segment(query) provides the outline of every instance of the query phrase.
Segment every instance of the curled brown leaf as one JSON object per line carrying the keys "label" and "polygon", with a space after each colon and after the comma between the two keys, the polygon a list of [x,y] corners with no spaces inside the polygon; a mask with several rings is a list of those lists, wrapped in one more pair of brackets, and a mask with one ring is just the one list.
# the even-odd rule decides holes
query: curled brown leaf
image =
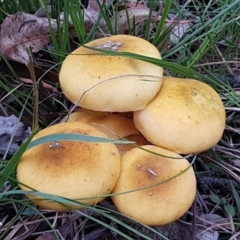
{"label": "curled brown leaf", "polygon": [[[21,12],[19,12],[13,15],[9,15],[2,24],[0,34],[0,49],[3,54],[7,57],[16,61],[26,64],[29,62],[29,55],[27,51],[30,47],[33,52],[37,52],[49,43],[51,39],[50,32],[49,20],[46,18],[41,18],[34,15]],[[55,32],[57,29],[57,25],[56,20],[50,19],[51,26]]]}

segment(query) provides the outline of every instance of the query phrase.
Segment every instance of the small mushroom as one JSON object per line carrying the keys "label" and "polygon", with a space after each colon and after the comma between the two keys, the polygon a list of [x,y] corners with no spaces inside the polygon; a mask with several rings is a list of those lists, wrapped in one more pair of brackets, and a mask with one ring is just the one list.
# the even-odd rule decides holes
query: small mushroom
{"label": "small mushroom", "polygon": [[131,134],[133,135],[129,135],[123,138],[129,141],[135,142],[135,144],[137,145],[131,144],[132,143],[127,144],[116,144],[117,147],[119,151],[120,155],[121,156],[122,156],[127,152],[132,149],[136,147],[137,146],[135,145],[139,146],[147,145],[152,144],[141,134]]}
{"label": "small mushroom", "polygon": [[132,58],[119,56],[107,55],[91,48],[97,48],[101,50],[106,50],[114,52],[128,52],[150,57],[161,59],[160,53],[156,47],[147,41],[140,38],[128,35],[117,35],[109,37],[94,40],[80,47],[67,56],[62,65],[59,77],[60,84],[63,92],[70,101],[84,108],[97,111],[118,112],[125,112],[143,109],[149,101],[153,99],[161,87],[163,72],[163,68],[154,64]]}
{"label": "small mushroom", "polygon": [[[73,199],[82,203],[95,204],[104,199],[101,195],[109,194],[112,190],[116,182],[120,172],[120,156],[116,147],[113,143],[100,143],[94,142],[72,141],[65,140],[63,141],[46,143],[38,145],[26,151],[23,155],[17,167],[17,177],[20,183],[21,190],[29,190],[34,189],[40,192],[60,196],[66,198]],[[63,123],[54,125],[39,132],[35,135],[33,140],[49,135],[59,133],[75,133],[106,138],[107,136],[93,127],[89,125],[77,122]],[[58,210],[69,210],[68,207],[77,209],[81,208],[81,205],[64,206],[59,203],[47,200],[34,195],[28,194],[27,197],[42,208]]]}
{"label": "small mushroom", "polygon": [[145,109],[134,112],[134,117],[133,117],[136,128],[153,144],[182,154],[197,153],[204,151],[212,147],[221,139],[225,126],[225,120],[226,116],[223,104],[217,92],[211,87],[203,82],[192,79],[185,79],[170,77],[165,77],[163,81],[161,89],[154,99],[147,105]]}
{"label": "small mushroom", "polygon": [[126,116],[127,115],[119,114],[112,114],[104,112],[93,111],[85,109],[78,109],[78,110],[72,113],[69,117],[68,122],[71,122],[76,121],[88,124],[96,128],[104,133],[108,136],[108,138],[114,139],[118,139],[119,137],[123,137],[135,134],[140,134],[139,130],[137,130],[133,122],[133,119]]}
{"label": "small mushroom", "polygon": [[[103,112],[93,111],[85,109],[79,109],[73,113],[68,117],[68,122],[78,121],[84,123],[89,124],[94,127],[106,134],[109,138],[113,139],[117,139],[121,137],[127,140],[134,142],[138,145],[145,145],[150,144],[142,134],[138,131],[134,125],[132,118],[128,117],[124,114],[120,113],[114,114]],[[116,144],[117,147],[121,156],[131,149],[137,146],[133,144]]]}
{"label": "small mushroom", "polygon": [[[168,150],[159,147],[148,145],[143,146],[143,148],[153,152],[167,156],[165,157],[156,155],[138,148],[135,148],[127,152],[122,158],[120,175],[113,190],[114,195],[112,199],[115,205],[120,212],[128,216],[141,223],[151,226],[158,226],[170,223],[181,217],[190,207],[194,200],[196,193],[196,178],[193,169],[187,160],[183,158],[178,154]],[[159,184],[152,187],[147,187],[155,184]],[[180,159],[172,159],[174,158],[182,158]]]}

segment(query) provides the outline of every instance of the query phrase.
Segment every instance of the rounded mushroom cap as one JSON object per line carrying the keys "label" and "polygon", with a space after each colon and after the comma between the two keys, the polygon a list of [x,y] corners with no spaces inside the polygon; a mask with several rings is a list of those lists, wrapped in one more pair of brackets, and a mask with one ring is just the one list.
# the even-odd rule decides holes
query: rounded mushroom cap
{"label": "rounded mushroom cap", "polygon": [[136,127],[149,141],[155,145],[163,147],[182,154],[197,153],[204,151],[212,147],[221,139],[225,125],[225,112],[223,104],[217,92],[210,86],[202,82],[192,79],[185,79],[171,77],[167,78],[164,78],[161,89],[154,99],[142,110],[134,112],[134,122]]}
{"label": "rounded mushroom cap", "polygon": [[[115,205],[120,212],[132,218],[141,223],[151,226],[165,225],[174,221],[182,216],[190,207],[196,195],[196,180],[194,172],[188,161],[176,153],[159,147],[147,145],[142,147],[150,151],[167,156],[182,159],[175,159],[156,155],[140,149],[139,148],[135,148],[127,152],[122,158],[120,175],[114,188],[112,193],[119,193],[146,187],[162,182],[164,182],[156,186],[128,193],[113,196],[112,199]],[[165,181],[171,178],[171,180]],[[177,175],[177,177],[172,178]]]}
{"label": "rounded mushroom cap", "polygon": [[108,138],[114,139],[118,139],[119,137],[123,137],[128,136],[134,134],[140,134],[140,133],[136,128],[133,122],[133,119],[126,116],[127,115],[119,114],[109,114],[111,113],[93,111],[85,109],[80,109],[75,112],[71,113],[69,117],[68,122],[71,122],[76,121],[88,124],[96,128],[100,131],[106,134]]}
{"label": "rounded mushroom cap", "polygon": [[[68,99],[74,103],[84,108],[97,111],[120,112],[125,112],[143,109],[149,101],[153,99],[161,87],[161,80],[163,73],[163,68],[153,64],[131,58],[119,56],[108,56],[98,51],[81,46],[66,57],[62,65],[59,77],[62,90]],[[126,35],[117,35],[92,41],[84,45],[93,48],[97,48],[119,52],[129,52],[146,56],[160,59],[161,57],[157,48],[147,41],[137,37]]]}
{"label": "rounded mushroom cap", "polygon": [[[64,140],[64,141],[45,143],[32,148],[26,151],[23,155],[17,167],[17,176],[22,190],[30,190],[29,188],[20,184],[22,183],[38,191],[71,199],[79,199],[80,203],[95,204],[104,199],[103,197],[93,198],[101,195],[108,194],[112,191],[120,172],[120,155],[115,145],[111,143],[83,142],[81,141],[70,141]],[[107,138],[107,136],[93,127],[88,125],[76,122],[64,123],[51,126],[41,131],[35,135],[33,140],[37,139],[41,137],[57,133],[76,133]],[[42,208],[60,210],[68,210],[68,208],[58,203],[42,199],[39,197],[31,195],[26,196]],[[74,205],[69,207],[80,208],[81,206]],[[81,200],[83,197],[88,199]]]}

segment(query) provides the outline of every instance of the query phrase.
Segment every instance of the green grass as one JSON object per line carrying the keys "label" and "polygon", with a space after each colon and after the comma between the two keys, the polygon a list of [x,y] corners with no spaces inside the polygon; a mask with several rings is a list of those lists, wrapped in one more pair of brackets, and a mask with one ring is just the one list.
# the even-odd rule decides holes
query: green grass
{"label": "green grass", "polygon": [[[226,78],[231,74],[240,75],[239,64],[240,4],[239,0],[199,1],[157,1],[141,1],[150,8],[149,17],[141,23],[136,23],[136,18],[127,19],[128,33],[144,38],[154,44],[161,52],[162,60],[142,56],[128,53],[115,53],[104,51],[105,54],[118,55],[139,59],[164,67],[166,75],[194,78],[205,82],[212,86],[220,95],[226,108],[227,118],[225,132],[219,144],[208,151],[189,158],[190,161],[195,160],[193,165],[199,180],[209,179],[199,190],[193,210],[182,219],[186,226],[190,224],[189,219],[195,220],[202,214],[218,214],[227,223],[231,222],[231,230],[225,226],[221,228],[215,227],[220,235],[220,239],[228,239],[239,231],[240,211],[240,183],[239,158],[240,154],[239,143],[239,113],[240,107],[239,88],[219,80],[219,75]],[[99,0],[100,14],[95,23],[86,27],[83,22],[84,14],[78,1],[70,0],[41,0],[11,1],[3,0],[0,4],[0,24],[4,21],[8,14],[13,14],[19,11],[33,13],[40,7],[46,8],[49,3],[52,11],[47,13],[48,18],[52,17],[57,19],[58,27],[57,35],[50,26],[51,42],[51,48],[42,50],[40,55],[36,54],[33,62],[27,67],[13,62],[0,53],[2,58],[1,62],[4,66],[4,71],[0,73],[0,114],[16,115],[26,126],[43,128],[54,123],[61,121],[66,114],[71,111],[73,105],[60,93],[52,92],[43,87],[43,81],[60,90],[57,78],[62,62],[69,52],[78,46],[86,43],[100,36],[107,36],[111,34],[117,34],[117,18],[119,13],[116,6],[121,1],[109,1],[103,5]],[[63,218],[72,214],[57,213],[53,211],[48,212],[37,209],[23,197],[24,191],[18,190],[15,172],[16,165],[27,146],[26,141],[14,156],[9,157],[7,150],[0,161],[0,221],[3,225],[0,229],[0,239],[8,239],[14,228],[20,224],[24,230],[24,224],[31,227],[29,231],[18,231],[15,235],[16,239],[27,239],[28,234],[38,233],[36,237],[45,231],[35,229],[38,223],[46,223],[46,229],[51,230],[57,239],[61,239],[62,232],[55,229],[63,224]],[[98,231],[106,228],[109,234],[116,239],[171,239],[173,233],[164,231],[164,228],[153,228],[141,225],[119,214],[110,202],[106,201],[94,207],[87,206],[85,211],[75,211],[78,217],[78,227],[70,224],[70,230],[63,239],[74,239],[79,233],[88,236],[94,228]],[[169,41],[174,26],[173,22],[166,26],[167,18],[170,13],[176,15],[176,20],[189,20],[194,22],[191,27],[175,45],[171,45]],[[66,199],[37,192],[35,194],[66,204],[72,201]],[[35,79],[35,88],[30,84],[23,83],[20,78],[27,76]],[[155,10],[161,17],[159,21],[151,21],[151,16]],[[126,2],[122,3],[123,10],[129,18]],[[70,17],[72,21],[72,25],[66,20]],[[64,22],[60,17],[63,10]]]}

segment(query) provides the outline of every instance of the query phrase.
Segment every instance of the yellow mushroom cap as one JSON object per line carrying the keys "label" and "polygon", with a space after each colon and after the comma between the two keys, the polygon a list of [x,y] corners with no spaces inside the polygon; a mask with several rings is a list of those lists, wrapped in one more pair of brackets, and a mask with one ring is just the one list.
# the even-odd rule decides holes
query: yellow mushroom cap
{"label": "yellow mushroom cap", "polygon": [[156,47],[147,41],[137,37],[126,35],[117,35],[109,37],[94,40],[80,47],[67,56],[62,65],[59,77],[62,90],[68,99],[74,103],[84,108],[97,111],[120,112],[125,112],[143,109],[149,101],[153,99],[161,87],[161,80],[163,73],[163,68],[147,62],[126,57],[105,55],[96,50],[90,49],[85,47],[97,48],[119,52],[129,52],[159,59],[161,59],[160,53]]}
{"label": "yellow mushroom cap", "polygon": [[[50,142],[35,146],[24,153],[17,167],[17,176],[22,190],[32,190],[21,184],[24,184],[38,191],[59,196],[66,198],[79,200],[79,202],[90,204],[94,204],[104,199],[104,197],[94,198],[111,192],[116,182],[120,172],[120,155],[115,145],[111,143],[83,142],[81,141],[69,141],[65,140],[57,142]],[[63,123],[54,125],[50,127],[46,128],[35,135],[33,140],[49,135],[59,133],[75,133],[106,138],[107,136],[93,127],[86,124],[75,122]],[[33,195],[26,196],[42,208],[60,210],[67,210],[69,209],[58,203],[42,199]],[[73,208],[80,208],[81,206],[75,207]],[[84,200],[79,199],[88,198]]]}
{"label": "yellow mushroom cap", "polygon": [[136,127],[149,141],[155,145],[163,147],[182,154],[197,153],[204,151],[212,147],[221,139],[225,126],[225,120],[226,116],[223,104],[217,92],[211,87],[203,82],[192,79],[185,79],[170,77],[166,77],[163,81],[161,89],[154,99],[142,110],[134,112],[134,122]]}
{"label": "yellow mushroom cap", "polygon": [[127,115],[119,114],[112,114],[104,112],[93,111],[85,109],[78,109],[77,111],[72,113],[69,117],[68,122],[78,121],[84,123],[89,124],[94,127],[106,134],[109,138],[114,139],[118,139],[119,137],[123,137],[135,134],[140,134],[140,133],[136,128],[133,122],[133,119],[126,116]]}
{"label": "yellow mushroom cap", "polygon": [[145,137],[141,134],[132,134],[134,135],[130,135],[123,138],[129,141],[135,142],[135,144],[130,144],[132,143],[126,144],[116,144],[117,147],[119,151],[120,155],[121,156],[122,156],[127,152],[132,149],[136,147],[136,145],[139,146],[147,145],[151,144],[151,143],[147,141]]}
{"label": "yellow mushroom cap", "polygon": [[[142,147],[148,150],[168,157],[158,156],[149,152],[136,148],[129,151],[122,157],[121,166],[121,170],[119,178],[113,190],[115,194],[146,187],[163,182],[163,183],[152,187],[132,192],[130,192],[113,196],[112,199],[115,205],[120,212],[132,218],[141,223],[151,226],[158,226],[170,223],[181,217],[190,207],[194,200],[196,193],[196,178],[193,169],[187,160],[180,157],[180,155],[171,151],[156,146],[146,145]],[[181,158],[182,159],[174,159],[169,157]],[[171,178],[171,180],[165,181]],[[177,177],[172,178],[177,175]]]}
{"label": "yellow mushroom cap", "polygon": [[[150,144],[146,139],[136,128],[131,117],[129,117],[122,113],[112,114],[105,112],[93,111],[85,109],[79,109],[69,115],[68,122],[72,122],[76,121],[88,124],[96,128],[106,134],[108,138],[115,139],[119,139],[117,138],[122,137],[129,141],[135,142],[139,146]],[[115,144],[117,147],[121,156],[131,149],[137,146],[133,144]]]}

